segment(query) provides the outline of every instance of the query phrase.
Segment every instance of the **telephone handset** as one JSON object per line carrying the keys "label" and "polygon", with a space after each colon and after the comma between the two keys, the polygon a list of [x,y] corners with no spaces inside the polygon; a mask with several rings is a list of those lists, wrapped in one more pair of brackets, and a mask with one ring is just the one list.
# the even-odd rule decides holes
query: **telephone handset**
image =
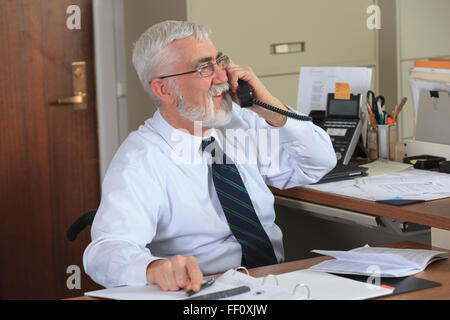
{"label": "telephone handset", "polygon": [[251,86],[246,81],[239,79],[238,81],[237,96],[239,101],[239,105],[243,108],[250,107],[255,104],[264,108],[295,119],[303,121],[312,121],[312,117],[301,115],[291,112],[286,111],[272,106],[260,101],[253,98],[253,92]]}

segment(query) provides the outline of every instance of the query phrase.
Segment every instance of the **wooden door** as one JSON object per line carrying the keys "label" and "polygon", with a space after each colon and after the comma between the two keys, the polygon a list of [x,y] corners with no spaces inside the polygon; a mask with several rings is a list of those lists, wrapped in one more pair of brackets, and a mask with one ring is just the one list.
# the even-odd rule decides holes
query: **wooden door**
{"label": "wooden door", "polygon": [[[89,230],[84,230],[74,242],[69,242],[65,236],[66,230],[74,220],[87,210],[97,208],[99,201],[99,170],[94,77],[92,14],[91,0],[0,0],[0,204],[0,299],[51,299],[78,296],[93,288],[98,288],[84,273],[82,262],[83,251],[90,240]],[[50,104],[62,97],[73,96],[72,81],[72,64],[76,61],[85,61],[87,68],[87,111],[74,111],[74,105],[59,106]],[[66,272],[70,266],[78,266],[81,270],[81,288],[69,290],[66,282],[70,275]],[[66,22],[72,16],[66,12],[70,5],[77,5],[81,14],[81,29],[69,29]]]}

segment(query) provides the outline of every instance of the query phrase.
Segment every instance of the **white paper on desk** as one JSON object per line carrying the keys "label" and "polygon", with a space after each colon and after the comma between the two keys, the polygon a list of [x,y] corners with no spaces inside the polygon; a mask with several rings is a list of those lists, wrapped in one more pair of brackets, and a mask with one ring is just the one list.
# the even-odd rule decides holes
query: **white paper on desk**
{"label": "white paper on desk", "polygon": [[431,263],[437,260],[447,258],[447,253],[433,250],[409,249],[373,248],[368,245],[348,251],[337,251],[313,250],[313,252],[334,257],[334,260],[328,260],[313,266],[309,269],[318,271],[342,274],[349,274],[386,277],[402,277],[412,275],[422,271]]}
{"label": "white paper on desk", "polygon": [[300,72],[297,105],[297,110],[307,115],[313,110],[326,110],[327,100],[328,93],[335,93],[335,83],[340,82],[349,83],[351,94],[361,94],[362,98],[360,108],[361,118],[363,121],[363,143],[365,144],[366,140],[367,126],[368,114],[365,105],[367,91],[371,89],[372,69],[365,67],[301,67]]}
{"label": "white paper on desk", "polygon": [[355,179],[351,180],[345,180],[312,185],[307,185],[303,187],[313,189],[318,191],[332,193],[355,198],[368,200],[375,201],[370,194],[368,194],[359,188]]}
{"label": "white paper on desk", "polygon": [[355,198],[374,201],[379,200],[397,199],[432,200],[450,197],[450,175],[444,173],[415,169],[409,169],[398,172],[374,177],[367,177],[358,179],[348,180],[305,186],[305,187],[319,191],[332,193]]}
{"label": "white paper on desk", "polygon": [[[388,174],[396,173],[405,170],[410,169],[414,166],[411,164],[402,163],[383,159],[379,159],[363,165],[362,166],[368,168],[367,174],[368,174],[366,178],[371,178]],[[357,179],[362,179],[365,177],[358,177]]]}
{"label": "white paper on desk", "polygon": [[[184,290],[174,291],[164,291],[154,284],[148,284],[144,286],[127,286],[111,288],[93,291],[84,293],[88,296],[108,299],[121,300],[180,300],[188,298]],[[198,294],[205,294],[229,289],[237,287],[222,283],[215,283],[210,287],[204,289]]]}
{"label": "white paper on desk", "polygon": [[191,297],[187,297],[185,291],[181,290],[173,292],[168,291],[164,291],[156,285],[150,284],[143,286],[126,286],[99,290],[84,293],[88,296],[118,300],[182,300],[200,295],[207,294],[230,289],[246,285],[252,289],[248,292],[222,299],[225,300],[295,300],[306,299],[306,294],[299,292],[294,295],[284,288],[275,286],[269,283],[262,285],[261,279],[255,278],[230,269],[226,272],[216,279],[215,283],[211,286],[202,290]]}
{"label": "white paper on desk", "polygon": [[415,118],[415,123],[417,123],[417,119],[419,104],[420,91],[422,90],[433,91],[445,91],[450,92],[450,83],[443,83],[431,81],[415,79],[410,79],[410,84],[413,98],[413,102]]}
{"label": "white paper on desk", "polygon": [[374,200],[399,199],[410,199],[431,200],[450,197],[450,176],[444,173],[414,169],[410,169],[392,174],[365,179],[361,179],[356,182],[359,190],[366,194],[370,194]]}

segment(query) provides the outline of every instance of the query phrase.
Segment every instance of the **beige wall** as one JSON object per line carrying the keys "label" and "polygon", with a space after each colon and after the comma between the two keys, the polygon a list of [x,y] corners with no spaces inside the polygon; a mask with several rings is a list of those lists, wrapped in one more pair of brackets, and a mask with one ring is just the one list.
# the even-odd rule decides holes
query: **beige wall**
{"label": "beige wall", "polygon": [[382,29],[379,30],[379,44],[378,48],[379,54],[379,92],[385,96],[387,106],[391,107],[397,103],[398,96],[397,79],[397,33],[395,32],[396,28],[396,1],[388,0],[379,0],[379,4],[382,14]]}
{"label": "beige wall", "polygon": [[[368,15],[364,10],[373,0],[325,0],[318,1],[302,0],[281,0],[277,2],[269,0],[228,0],[224,9],[223,3],[215,0],[124,0],[124,10],[127,68],[128,131],[134,130],[155,112],[154,103],[142,88],[131,62],[131,49],[134,42],[142,32],[155,23],[168,19],[184,20],[188,19],[210,25],[213,30],[212,38],[218,48],[231,55],[238,63],[251,66],[274,95],[280,96],[285,103],[296,107],[299,66],[316,65],[368,66],[374,68],[373,88],[377,94],[385,95],[388,108],[396,104],[404,95],[409,99],[399,118],[400,139],[411,137],[413,132],[413,108],[408,79],[409,71],[414,59],[450,55],[450,38],[447,34],[450,29],[450,21],[447,17],[450,7],[450,0],[377,0],[382,10],[381,27],[376,37],[364,25]],[[305,54],[272,56],[268,54],[268,43],[306,41]],[[321,45],[329,42],[334,43],[335,51]],[[342,14],[349,19],[335,18]]]}
{"label": "beige wall", "polygon": [[[153,114],[155,110],[154,104],[142,88],[131,62],[131,51],[132,45],[142,32],[155,23],[168,19],[189,20],[206,24],[212,28],[212,38],[218,49],[227,53],[240,65],[250,65],[272,93],[295,108],[297,104],[298,74],[300,66],[366,66],[374,68],[374,88],[377,88],[377,67],[376,32],[366,28],[366,9],[374,0],[345,0],[345,6],[340,1],[330,0],[313,1],[307,0],[282,0],[278,2],[270,0],[228,0],[224,2],[216,0],[124,0],[125,33],[127,58],[128,116],[129,131],[135,130],[139,125]],[[270,55],[270,43],[305,41],[306,49],[303,54]]]}
{"label": "beige wall", "polygon": [[156,109],[153,101],[148,94],[144,91],[131,61],[132,50],[133,44],[144,31],[154,24],[168,19],[179,20],[186,20],[186,6],[185,1],[175,0],[125,0],[124,5],[125,35],[127,70],[128,122],[128,129],[130,132],[137,129],[144,121],[152,116]]}

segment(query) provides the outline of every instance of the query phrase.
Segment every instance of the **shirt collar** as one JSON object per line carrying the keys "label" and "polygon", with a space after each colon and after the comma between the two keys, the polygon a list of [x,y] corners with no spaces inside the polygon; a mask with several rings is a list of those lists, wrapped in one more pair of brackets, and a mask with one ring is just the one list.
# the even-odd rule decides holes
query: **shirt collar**
{"label": "shirt collar", "polygon": [[161,114],[158,108],[151,119],[147,120],[146,124],[151,126],[163,139],[170,147],[173,150],[180,150],[180,143],[187,144],[182,147],[191,146],[194,156],[197,154],[201,156],[202,150],[201,146],[202,140],[206,139],[210,137],[214,137],[219,147],[222,148],[223,146],[223,135],[221,131],[217,129],[212,128],[209,136],[202,137],[200,136],[191,135],[187,130],[177,129],[167,122],[165,118]]}

